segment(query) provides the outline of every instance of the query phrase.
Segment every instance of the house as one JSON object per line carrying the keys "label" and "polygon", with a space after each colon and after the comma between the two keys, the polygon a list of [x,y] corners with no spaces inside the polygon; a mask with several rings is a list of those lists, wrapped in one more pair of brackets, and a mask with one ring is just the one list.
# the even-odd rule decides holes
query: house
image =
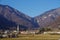
{"label": "house", "polygon": [[55,31],[51,32],[44,32],[44,34],[60,34],[60,32],[56,32]]}
{"label": "house", "polygon": [[35,34],[39,32],[39,30],[29,30],[25,31],[20,31],[20,34]]}

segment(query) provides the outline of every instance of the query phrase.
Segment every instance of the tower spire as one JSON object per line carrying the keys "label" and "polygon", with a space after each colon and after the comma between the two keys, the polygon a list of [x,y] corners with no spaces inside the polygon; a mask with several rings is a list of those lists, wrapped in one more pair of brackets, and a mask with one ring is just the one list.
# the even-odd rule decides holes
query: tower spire
{"label": "tower spire", "polygon": [[17,25],[17,32],[19,32],[19,25]]}

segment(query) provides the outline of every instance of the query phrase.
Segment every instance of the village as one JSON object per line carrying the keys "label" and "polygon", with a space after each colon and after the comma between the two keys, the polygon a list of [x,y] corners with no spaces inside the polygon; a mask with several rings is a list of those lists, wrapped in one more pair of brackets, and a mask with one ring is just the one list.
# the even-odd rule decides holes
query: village
{"label": "village", "polygon": [[9,30],[3,30],[5,31],[1,30],[0,31],[0,38],[14,38],[18,37],[19,34],[31,34],[35,35],[33,34],[40,32],[37,30],[31,30],[27,31],[29,30],[25,31],[19,31],[19,26],[17,26],[16,30],[11,30],[13,31]]}
{"label": "village", "polygon": [[40,32],[40,30],[31,30],[23,31],[19,31],[19,26],[17,26],[16,30],[11,30],[13,31],[7,30],[3,30],[5,31],[0,30],[0,38],[18,38],[19,36],[19,34],[25,35],[29,34],[27,35],[31,34],[34,35],[41,34],[45,34],[56,35],[60,35],[60,31],[44,31],[43,28]]}

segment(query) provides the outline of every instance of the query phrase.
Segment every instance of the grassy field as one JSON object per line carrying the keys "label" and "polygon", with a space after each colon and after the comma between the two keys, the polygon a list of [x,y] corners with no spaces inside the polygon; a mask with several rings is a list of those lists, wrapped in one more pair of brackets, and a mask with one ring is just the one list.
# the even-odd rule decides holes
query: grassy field
{"label": "grassy field", "polygon": [[36,35],[19,35],[19,37],[17,38],[0,38],[0,40],[60,40],[60,35],[55,35],[43,34],[40,34]]}

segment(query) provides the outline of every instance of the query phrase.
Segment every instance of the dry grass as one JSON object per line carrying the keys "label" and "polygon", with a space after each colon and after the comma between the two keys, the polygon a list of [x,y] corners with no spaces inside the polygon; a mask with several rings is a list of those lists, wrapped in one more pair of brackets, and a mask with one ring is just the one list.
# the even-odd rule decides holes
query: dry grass
{"label": "dry grass", "polygon": [[43,34],[39,34],[37,35],[19,35],[19,38],[4,38],[0,39],[1,40],[59,40],[60,39],[60,35],[55,35]]}

